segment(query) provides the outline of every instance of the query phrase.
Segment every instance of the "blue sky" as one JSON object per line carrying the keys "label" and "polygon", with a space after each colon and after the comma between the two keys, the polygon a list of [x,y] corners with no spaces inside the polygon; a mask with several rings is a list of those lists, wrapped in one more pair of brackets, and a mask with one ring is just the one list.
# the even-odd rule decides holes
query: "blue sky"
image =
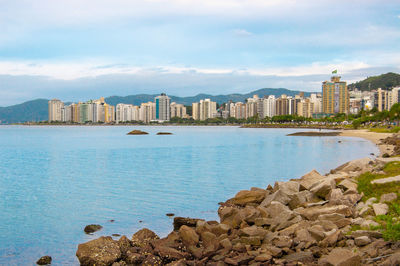
{"label": "blue sky", "polygon": [[328,79],[332,70],[337,69],[344,79],[350,82],[391,71],[400,73],[400,1],[386,1],[262,0],[204,0],[200,1],[182,0],[107,0],[70,0],[66,1],[38,0],[0,0],[0,106],[6,106],[37,98],[59,98],[65,101],[85,100],[102,96],[165,92],[172,95],[186,96],[202,93],[218,94],[247,92],[264,87],[316,91],[320,90],[322,81]]}

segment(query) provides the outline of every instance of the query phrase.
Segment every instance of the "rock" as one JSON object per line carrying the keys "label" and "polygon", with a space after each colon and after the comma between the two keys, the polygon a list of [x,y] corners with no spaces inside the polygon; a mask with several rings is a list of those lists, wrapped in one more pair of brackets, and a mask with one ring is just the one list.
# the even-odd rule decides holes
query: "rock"
{"label": "rock", "polygon": [[389,183],[400,182],[400,175],[397,176],[384,178],[372,180],[371,183],[372,184],[385,184]]}
{"label": "rock", "polygon": [[289,200],[288,205],[292,210],[294,209],[302,206],[306,203],[312,200],[312,198],[313,194],[309,191],[308,190],[304,190],[302,191],[301,191],[292,195],[290,201]]}
{"label": "rock", "polygon": [[318,241],[320,241],[324,239],[325,237],[325,233],[323,227],[320,225],[312,225],[308,230],[312,237]]}
{"label": "rock", "polygon": [[167,260],[177,260],[181,259],[185,257],[185,254],[182,252],[170,247],[162,246],[160,245],[155,248],[155,251],[158,255],[160,257]]}
{"label": "rock", "polygon": [[133,252],[134,251],[128,250],[125,257],[125,261],[129,264],[137,265],[141,265],[142,262],[145,258],[145,256],[141,254]]}
{"label": "rock", "polygon": [[163,265],[161,258],[157,256],[151,254],[147,256],[143,261],[141,265]]}
{"label": "rock", "polygon": [[335,213],[345,215],[343,216],[348,217],[352,215],[353,213],[350,207],[345,205],[337,205],[335,206],[320,206],[303,209],[296,211],[304,218],[310,220],[315,220],[317,219],[319,215],[327,214],[331,214]]}
{"label": "rock", "polygon": [[128,133],[126,134],[129,135],[145,135],[149,134],[149,133],[139,130],[133,130]]}
{"label": "rock", "polygon": [[51,264],[52,260],[52,257],[50,256],[42,256],[36,263],[36,264],[41,265],[47,265]]}
{"label": "rock", "polygon": [[254,224],[255,220],[255,219],[260,217],[260,211],[255,208],[251,206],[247,206],[244,208],[239,210],[239,215],[242,219],[243,220],[248,223],[253,224]]}
{"label": "rock", "polygon": [[285,194],[287,195],[291,195],[295,194],[299,192],[300,186],[298,182],[296,181],[288,181],[284,182],[276,182],[275,184],[274,191],[278,191],[279,190]]}
{"label": "rock", "polygon": [[374,197],[372,197],[368,199],[365,203],[366,206],[370,206],[375,202],[377,202],[377,199]]}
{"label": "rock", "polygon": [[329,254],[322,257],[319,261],[319,265],[343,266],[357,266],[361,265],[361,256],[349,250],[344,248],[334,248]]}
{"label": "rock", "polygon": [[266,262],[272,259],[272,255],[268,253],[261,253],[260,255],[256,256],[254,260],[257,262]]}
{"label": "rock", "polygon": [[366,236],[370,238],[382,238],[382,233],[377,231],[365,230],[355,230],[357,231],[353,231],[351,234],[352,237],[355,238],[362,236]]}
{"label": "rock", "polygon": [[258,227],[254,225],[254,226],[247,227],[239,230],[238,234],[240,235],[238,236],[259,236],[263,238],[263,237],[269,232],[261,227]]}
{"label": "rock", "polygon": [[348,179],[345,179],[339,183],[338,186],[338,187],[343,189],[345,191],[350,190],[357,191],[358,184],[357,186],[357,184],[353,182]]}
{"label": "rock", "polygon": [[397,198],[397,194],[395,193],[389,193],[381,195],[380,199],[380,203],[389,202],[395,201]]}
{"label": "rock", "polygon": [[370,163],[374,162],[369,158],[367,157],[365,158],[359,159],[348,162],[340,166],[333,170],[331,170],[331,173],[344,172],[354,172],[358,171],[359,172],[363,172],[368,171],[370,167]]}
{"label": "rock", "polygon": [[95,224],[91,224],[86,226],[85,225],[84,232],[88,234],[93,233],[97,231],[102,229],[102,226],[100,225]]}
{"label": "rock", "polygon": [[283,259],[290,262],[300,262],[304,264],[308,264],[313,262],[314,261],[314,257],[312,252],[306,251],[302,251],[298,252],[283,256],[282,259]]}
{"label": "rock", "polygon": [[397,252],[389,256],[389,258],[388,258],[381,263],[380,265],[385,266],[387,266],[400,265],[400,252]]}
{"label": "rock", "polygon": [[181,237],[182,241],[187,247],[192,246],[196,246],[199,241],[199,237],[194,229],[185,225],[184,225],[180,227],[179,232],[179,236]]}
{"label": "rock", "polygon": [[231,229],[231,227],[229,225],[225,224],[219,224],[217,225],[212,227],[211,230],[215,235],[219,236],[223,234],[228,234],[228,233]]}
{"label": "rock", "polygon": [[142,247],[149,243],[150,241],[155,240],[160,238],[152,231],[146,228],[143,228],[135,233],[132,237],[132,245],[135,246]]}
{"label": "rock", "polygon": [[174,213],[167,213],[166,216],[171,217],[175,215]]}
{"label": "rock", "polygon": [[324,179],[317,183],[311,186],[310,191],[315,195],[324,199],[327,199],[327,197],[331,190],[335,188],[336,186],[334,179],[330,178],[324,178]]}
{"label": "rock", "polygon": [[335,247],[339,239],[340,241],[342,237],[341,232],[340,230],[337,230],[333,229],[335,230],[334,233],[330,234],[325,238],[321,241],[319,245],[322,247]]}
{"label": "rock", "polygon": [[372,207],[374,211],[375,215],[386,215],[388,213],[389,209],[388,205],[387,205],[384,203],[375,203],[377,204],[372,204]]}
{"label": "rock", "polygon": [[300,183],[300,190],[310,190],[311,187],[325,178],[321,175],[315,170],[313,170],[302,177],[301,176]]}
{"label": "rock", "polygon": [[173,135],[173,133],[169,132],[159,132],[155,135]]}
{"label": "rock", "polygon": [[227,250],[231,250],[232,248],[232,244],[228,238],[226,238],[220,241],[220,245],[225,249]]}
{"label": "rock", "polygon": [[360,225],[361,229],[362,228],[370,229],[371,226],[379,226],[379,223],[376,222],[371,220],[363,220],[361,224]]}
{"label": "rock", "polygon": [[257,190],[253,191],[244,190],[237,193],[234,198],[231,199],[231,202],[234,204],[242,206],[246,205],[250,203],[261,203],[264,199],[267,193],[264,189],[264,191]]}
{"label": "rock", "polygon": [[226,224],[232,227],[233,228],[239,228],[239,227],[243,220],[243,218],[238,208],[232,207],[227,207],[223,206],[218,209],[218,215],[219,213],[221,223]]}
{"label": "rock", "polygon": [[334,223],[338,228],[342,228],[346,226],[351,224],[352,222],[350,219],[345,217],[345,215],[337,213],[333,213],[331,214],[326,214],[320,215],[318,216],[318,220],[323,221],[330,221]]}
{"label": "rock", "polygon": [[266,207],[266,210],[270,218],[271,217],[276,217],[285,213],[289,214],[293,213],[288,207],[281,203],[276,201],[272,201],[268,207]]}
{"label": "rock", "polygon": [[182,225],[185,225],[191,227],[196,227],[197,221],[205,221],[201,219],[188,218],[182,217],[174,217],[174,223],[173,221],[174,230],[177,231],[179,230]]}
{"label": "rock", "polygon": [[120,248],[122,255],[126,254],[127,251],[132,247],[130,242],[128,238],[126,236],[122,236],[118,241],[117,243]]}
{"label": "rock", "polygon": [[354,239],[355,245],[359,246],[359,247],[367,245],[370,243],[371,243],[371,239],[367,236],[361,236],[359,237],[358,237]]}
{"label": "rock", "polygon": [[228,257],[224,259],[224,262],[230,265],[247,265],[249,261],[250,261],[254,258],[248,255],[238,255],[238,256],[231,258]]}
{"label": "rock", "polygon": [[261,203],[260,206],[263,207],[268,207],[271,202],[274,201],[279,202],[285,205],[291,200],[291,196],[286,194],[281,190],[278,190],[267,196],[266,197]]}
{"label": "rock", "polygon": [[121,253],[120,248],[117,242],[110,237],[102,237],[79,245],[76,254],[78,258],[81,265],[105,265],[103,266],[109,265],[121,258]]}

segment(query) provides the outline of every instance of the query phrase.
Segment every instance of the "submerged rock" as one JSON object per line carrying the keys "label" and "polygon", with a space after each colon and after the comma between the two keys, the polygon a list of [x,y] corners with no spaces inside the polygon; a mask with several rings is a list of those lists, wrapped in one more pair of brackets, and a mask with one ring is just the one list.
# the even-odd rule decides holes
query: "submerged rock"
{"label": "submerged rock", "polygon": [[90,224],[92,225],[88,225],[84,228],[84,232],[88,234],[93,233],[102,229],[102,226],[100,225],[94,224]]}
{"label": "submerged rock", "polygon": [[145,135],[149,134],[149,133],[139,130],[133,130],[128,133],[126,134],[129,135]]}
{"label": "submerged rock", "polygon": [[36,263],[36,264],[41,265],[47,265],[51,264],[52,260],[52,257],[50,256],[42,256]]}
{"label": "submerged rock", "polygon": [[173,135],[173,133],[169,132],[159,132],[155,135]]}

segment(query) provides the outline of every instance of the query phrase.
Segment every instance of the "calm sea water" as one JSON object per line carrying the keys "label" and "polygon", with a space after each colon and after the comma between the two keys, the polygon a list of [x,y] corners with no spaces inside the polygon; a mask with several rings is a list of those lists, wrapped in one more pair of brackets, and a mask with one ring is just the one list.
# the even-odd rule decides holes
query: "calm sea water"
{"label": "calm sea water", "polygon": [[[285,135],[300,130],[286,129],[243,129],[235,127],[136,127],[151,133],[144,136],[129,136],[125,134],[134,127],[80,127],[36,127],[0,126],[0,265],[34,265],[36,260],[43,255],[52,255],[54,265],[78,265],[75,255],[78,244],[101,236],[116,233],[130,236],[140,228],[147,227],[164,237],[172,228],[172,219],[165,215],[171,212],[179,216],[186,216],[217,220],[217,203],[228,199],[240,190],[255,186],[264,188],[275,181],[299,177],[314,168],[323,173],[349,160],[368,156],[371,152],[378,153],[378,149],[370,142],[357,138],[335,137],[289,137]],[[92,223],[101,224],[105,228],[91,236],[83,232],[84,226]],[[160,131],[174,132],[172,136],[158,136],[154,134]]]}

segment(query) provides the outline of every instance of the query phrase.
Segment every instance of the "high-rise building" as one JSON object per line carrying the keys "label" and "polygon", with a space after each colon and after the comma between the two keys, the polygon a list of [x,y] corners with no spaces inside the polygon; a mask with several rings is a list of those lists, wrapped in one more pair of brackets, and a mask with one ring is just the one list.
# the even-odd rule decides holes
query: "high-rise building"
{"label": "high-rise building", "polygon": [[341,76],[332,76],[330,81],[324,81],[322,84],[322,97],[323,99],[322,104],[323,108],[323,112],[327,114],[342,113],[349,113],[349,94],[346,82],[344,81],[340,81]]}
{"label": "high-rise building", "polygon": [[174,102],[172,102],[170,106],[171,113],[170,117],[178,117],[182,118],[186,117],[186,107],[182,104],[178,104]]}
{"label": "high-rise building", "polygon": [[276,110],[275,114],[278,116],[283,115],[288,115],[289,113],[289,100],[286,95],[281,95],[281,97],[276,100]]}
{"label": "high-rise building", "polygon": [[388,101],[389,103],[388,91],[380,88],[378,88],[374,95],[375,100],[374,98],[375,107],[377,107],[378,111],[381,112],[384,110],[388,110]]}
{"label": "high-rise building", "polygon": [[155,120],[156,114],[156,104],[153,102],[149,102],[145,103],[142,103],[139,109],[139,120],[145,122],[143,123],[148,123],[154,120]]}
{"label": "high-rise building", "polygon": [[267,97],[269,98],[264,98],[263,101],[263,116],[262,118],[268,117],[272,118],[271,117],[275,116],[276,106],[276,99],[274,95],[271,95]]}
{"label": "high-rise building", "polygon": [[313,113],[321,113],[322,111],[322,98],[321,94],[312,93],[310,96],[310,101],[313,103],[314,107]]}
{"label": "high-rise building", "polygon": [[163,93],[159,96],[155,97],[156,114],[155,119],[159,121],[169,121],[170,119],[170,98],[164,93]]}
{"label": "high-rise building", "polygon": [[209,99],[203,99],[205,100],[200,100],[200,103],[193,103],[192,106],[192,116],[194,120],[205,120],[210,118],[214,118],[218,115],[217,114],[216,102],[214,102]]}
{"label": "high-rise building", "polygon": [[48,113],[49,117],[48,120],[49,122],[54,121],[63,121],[62,116],[62,108],[64,107],[64,103],[57,99],[53,99],[48,102]]}
{"label": "high-rise building", "polygon": [[314,108],[314,103],[309,99],[311,98],[305,98],[307,99],[302,99],[297,105],[297,114],[298,116],[307,117],[312,117],[313,112]]}
{"label": "high-rise building", "polygon": [[394,87],[389,93],[388,109],[389,109],[395,104],[400,102],[400,87]]}
{"label": "high-rise building", "polygon": [[192,103],[192,118],[195,120],[200,120],[200,103]]}

